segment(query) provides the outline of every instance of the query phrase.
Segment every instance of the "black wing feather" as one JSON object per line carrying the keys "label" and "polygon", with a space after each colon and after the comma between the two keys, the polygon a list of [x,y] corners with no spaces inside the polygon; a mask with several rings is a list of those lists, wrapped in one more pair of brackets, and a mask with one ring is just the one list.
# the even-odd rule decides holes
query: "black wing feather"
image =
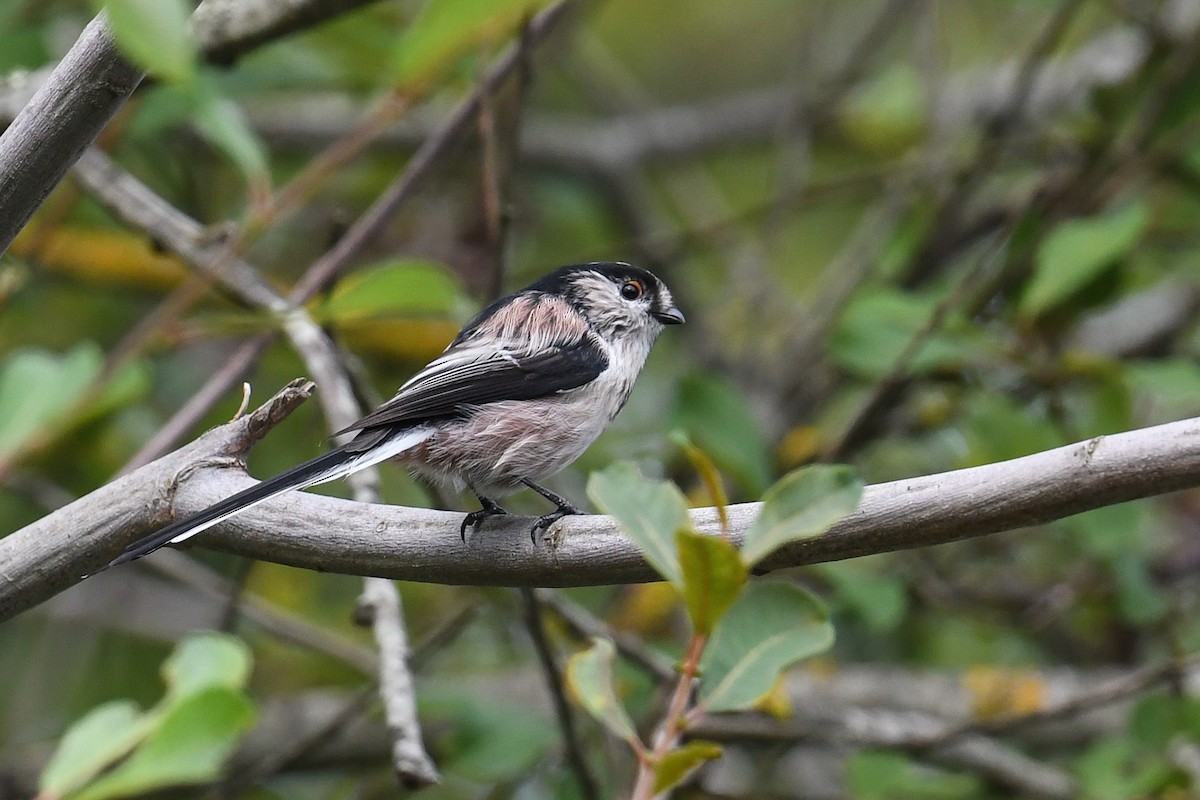
{"label": "black wing feather", "polygon": [[425,384],[419,381],[400,392],[397,396],[340,433],[403,423],[411,423],[459,415],[468,407],[508,400],[525,400],[538,398],[577,388],[595,379],[608,365],[607,357],[591,337],[582,336],[574,341],[551,346],[529,355],[514,354],[501,358],[489,358],[480,368],[465,364],[450,370],[438,380]]}

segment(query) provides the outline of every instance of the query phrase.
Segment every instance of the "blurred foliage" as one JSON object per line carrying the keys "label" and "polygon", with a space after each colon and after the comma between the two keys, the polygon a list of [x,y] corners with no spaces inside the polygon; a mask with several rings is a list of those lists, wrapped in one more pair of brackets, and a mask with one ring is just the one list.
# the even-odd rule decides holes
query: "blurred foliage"
{"label": "blurred foliage", "polygon": [[203,784],[216,780],[238,737],[254,721],[254,706],[243,691],[250,673],[251,655],[244,642],[228,635],[212,633],[189,636],[183,640],[162,669],[168,692],[157,706],[143,713],[132,700],[114,700],[95,708],[71,726],[40,777],[39,799],[103,800],[142,795],[150,791],[185,784]]}
{"label": "blurred foliage", "polygon": [[[1200,414],[1200,89],[1193,0],[1062,2],[1046,0],[760,0],[598,0],[582,3],[530,57],[523,100],[510,87],[487,103],[494,143],[474,124],[355,264],[308,306],[369,377],[364,391],[384,397],[442,349],[497,285],[514,289],[560,263],[617,257],[651,266],[673,289],[689,323],[662,336],[625,410],[596,445],[552,484],[580,502],[590,474],[624,459],[681,489],[590,487],[599,507],[633,497],[672,531],[654,563],[686,591],[687,576],[716,580],[721,554],[696,551],[678,562],[680,506],[711,504],[714,468],[731,503],[757,499],[789,469],[833,456],[873,483],[1014,458],[1082,439]],[[275,287],[286,291],[402,170],[417,145],[468,91],[541,1],[382,0],[214,67],[199,59],[181,20],[192,4],[162,0],[0,0],[0,73],[40,69],[63,55],[99,4],[109,6],[128,53],[153,74],[100,139],[119,164],[216,235],[259,219],[264,201],[394,91],[407,98],[409,112],[365,153],[323,179],[306,202],[259,233],[245,255]],[[786,581],[821,598],[838,640],[820,661],[793,668],[758,707],[786,712],[788,682],[862,670],[910,680],[949,670],[961,695],[940,697],[945,718],[996,719],[1045,707],[1059,675],[1083,683],[1200,650],[1198,496],[1188,492],[1098,510],[1020,532],[788,571]],[[217,290],[143,331],[139,326],[189,279],[185,264],[67,180],[0,262],[0,535],[105,482],[223,365],[241,341],[276,324]],[[0,636],[0,784],[30,795],[54,751],[103,723],[114,760],[129,751],[117,734],[158,709],[157,668],[190,628],[231,629],[255,656],[248,692],[260,709],[363,688],[365,678],[351,660],[283,641],[221,601],[135,567],[88,581],[5,625]],[[404,585],[405,607],[417,651],[419,699],[428,743],[445,776],[426,798],[580,797],[514,595],[499,589]],[[686,797],[994,798],[1022,793],[992,772],[868,738],[838,750],[794,740],[768,747],[731,735],[721,757],[684,781]],[[1072,780],[1079,797],[1186,797],[1200,791],[1200,730],[1191,682],[1179,681],[1110,708],[1104,726],[1036,740],[1016,731],[995,741]],[[370,635],[349,623],[358,581],[196,551],[192,555],[251,594],[352,646],[371,648]],[[654,585],[573,590],[563,596],[669,659],[682,656],[689,616],[714,624],[712,598]],[[395,796],[382,735],[350,757],[297,756],[236,796],[312,799]],[[310,402],[251,453],[250,472],[263,476],[320,452],[328,427]],[[617,652],[610,666],[612,695],[642,732],[659,718],[659,684]],[[605,797],[627,793],[635,765],[586,719],[579,732]],[[298,356],[278,342],[253,369],[257,399],[304,371]],[[504,240],[498,252],[483,198],[486,159],[502,165]],[[440,503],[398,470],[382,473],[388,503]],[[547,611],[549,634],[563,657],[588,645]],[[703,745],[678,756],[663,774],[679,780],[716,751]],[[907,709],[906,683],[878,677],[874,695]],[[230,418],[241,400],[232,392],[192,433]],[[516,495],[512,510],[538,513],[540,498]]]}

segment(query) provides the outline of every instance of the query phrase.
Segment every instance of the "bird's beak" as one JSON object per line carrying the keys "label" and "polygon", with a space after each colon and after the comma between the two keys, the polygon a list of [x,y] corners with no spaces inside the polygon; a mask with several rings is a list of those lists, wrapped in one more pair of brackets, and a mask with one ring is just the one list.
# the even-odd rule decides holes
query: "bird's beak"
{"label": "bird's beak", "polygon": [[665,310],[652,312],[652,316],[664,325],[670,325],[681,324],[685,322],[684,314],[676,307],[672,306]]}

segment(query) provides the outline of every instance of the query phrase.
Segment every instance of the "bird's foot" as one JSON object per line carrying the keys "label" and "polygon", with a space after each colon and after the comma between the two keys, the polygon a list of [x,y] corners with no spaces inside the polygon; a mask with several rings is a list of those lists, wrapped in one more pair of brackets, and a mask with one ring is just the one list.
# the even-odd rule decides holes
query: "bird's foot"
{"label": "bird's foot", "polygon": [[567,516],[584,514],[585,512],[568,503],[563,503],[556,511],[539,517],[535,522],[531,529],[531,539],[536,546],[539,532],[544,531],[548,531],[553,524],[559,520]]}
{"label": "bird's foot", "polygon": [[466,514],[460,528],[460,538],[465,544],[468,528],[474,530],[486,519],[493,516],[508,515],[507,511],[494,501],[484,497],[479,497],[482,509]]}
{"label": "bird's foot", "polygon": [[566,516],[583,514],[586,513],[576,507],[566,499],[530,480],[522,480],[523,484],[557,505],[556,511],[538,518],[531,529],[531,538],[536,546],[539,531],[546,531],[556,522]]}

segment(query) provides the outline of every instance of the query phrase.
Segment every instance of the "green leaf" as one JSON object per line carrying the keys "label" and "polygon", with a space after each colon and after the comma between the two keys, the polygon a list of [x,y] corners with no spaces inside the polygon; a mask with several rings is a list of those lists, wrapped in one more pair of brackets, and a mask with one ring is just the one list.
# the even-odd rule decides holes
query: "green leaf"
{"label": "green leaf", "polygon": [[1189,356],[1123,364],[1123,371],[1136,394],[1141,424],[1152,424],[1200,414],[1200,367]]}
{"label": "green leaf", "polygon": [[841,465],[810,465],[790,472],[777,482],[765,493],[761,512],[746,532],[741,553],[746,564],[753,565],[788,542],[819,535],[856,509],[861,498],[864,485],[852,468]]}
{"label": "green leaf", "polygon": [[766,440],[752,414],[746,397],[732,384],[711,374],[692,374],[682,379],[672,417],[672,427],[681,428],[694,443],[702,449],[749,495],[757,496],[770,484],[772,463]]}
{"label": "green leaf", "polygon": [[926,127],[928,103],[924,81],[915,69],[905,64],[886,68],[866,82],[843,103],[839,115],[842,129],[861,147],[881,155],[898,155],[920,140]]}
{"label": "green leaf", "polygon": [[681,448],[702,481],[713,505],[717,508],[723,529],[727,526],[726,508],[729,503],[718,468],[709,455],[691,441],[687,433],[681,430],[676,430],[671,433],[669,438]]}
{"label": "green leaf", "polygon": [[247,119],[240,106],[222,92],[215,82],[208,80],[198,80],[191,88],[189,121],[207,142],[223,154],[241,173],[246,180],[263,184],[269,182],[269,171],[267,151],[262,141]]}
{"label": "green leaf", "polygon": [[1161,752],[1152,756],[1145,753],[1140,742],[1124,736],[1099,739],[1078,760],[1076,769],[1080,784],[1080,796],[1102,800],[1124,800],[1131,798],[1152,797],[1169,782],[1176,771]]}
{"label": "green leaf", "polygon": [[321,318],[333,322],[345,322],[390,315],[449,315],[461,311],[465,301],[461,290],[445,265],[433,261],[414,258],[399,258],[357,270],[339,283],[321,309]]}
{"label": "green leaf", "polygon": [[910,361],[907,373],[918,375],[940,370],[958,369],[982,359],[992,346],[980,333],[952,315],[937,332],[925,336],[922,332],[943,297],[934,293],[913,294],[891,289],[875,289],[859,293],[842,313],[829,339],[830,356],[841,366],[859,376],[869,379],[878,379],[890,373],[915,336],[923,334],[923,344]]}
{"label": "green leaf", "polygon": [[824,607],[816,597],[799,586],[780,582],[755,582],[748,585],[741,597],[719,623],[701,658],[701,675],[700,702],[709,713],[747,709],[771,690],[781,670],[795,662],[823,651],[833,643],[834,633]]}
{"label": "green leaf", "polygon": [[894,631],[904,619],[908,609],[908,590],[905,580],[897,574],[867,567],[862,563],[864,559],[850,561],[830,562],[813,565],[812,569],[832,586],[838,602],[845,608],[859,617],[871,632],[879,634]]}
{"label": "green leaf", "polygon": [[44,768],[39,781],[40,794],[60,797],[84,785],[134,747],[145,735],[148,729],[137,704],[129,700],[116,700],[96,707],[74,723],[64,735],[54,755]]}
{"label": "green leaf", "polygon": [[981,781],[976,776],[933,771],[905,754],[884,751],[862,750],[849,758],[846,765],[846,779],[849,791],[847,796],[860,800],[897,800],[901,798],[921,798],[925,800],[966,800],[987,796]]}
{"label": "green leaf", "polygon": [[1167,593],[1154,582],[1146,556],[1134,551],[1127,551],[1117,555],[1111,563],[1117,590],[1118,608],[1123,619],[1135,626],[1147,626],[1161,619],[1170,611],[1171,601]]}
{"label": "green leaf", "polygon": [[746,569],[735,546],[724,538],[679,529],[676,534],[676,543],[682,575],[684,600],[695,631],[707,636],[737,598],[746,580]]}
{"label": "green leaf", "polygon": [[1042,242],[1036,255],[1034,274],[1021,300],[1019,310],[1025,317],[1036,317],[1058,306],[1097,277],[1115,262],[1129,253],[1138,242],[1147,226],[1148,211],[1142,202],[1136,201],[1101,216],[1066,221],[1057,226]]}
{"label": "green leaf", "polygon": [[104,8],[115,40],[123,53],[132,61],[156,77],[174,83],[185,83],[192,80],[196,73],[197,47],[189,29],[190,6],[183,0],[107,0],[101,3],[94,0],[93,5]]}
{"label": "green leaf", "polygon": [[694,740],[665,754],[655,766],[653,793],[658,795],[682,783],[693,771],[707,762],[720,757],[723,751],[721,747],[714,743],[701,740]]}
{"label": "green leaf", "polygon": [[1062,433],[1040,408],[1020,405],[1000,392],[981,390],[968,395],[966,406],[966,418],[962,427],[964,437],[970,446],[968,465],[984,464],[1015,458],[1066,444]]}
{"label": "green leaf", "polygon": [[216,687],[239,689],[244,687],[249,677],[252,657],[248,647],[238,638],[221,633],[207,632],[190,635],[183,639],[163,666],[163,675],[172,697],[181,698]]}
{"label": "green leaf", "polygon": [[39,350],[20,350],[12,354],[0,369],[0,459],[16,453],[47,428],[61,424],[99,373],[103,358],[98,348],[86,343],[61,356]]}
{"label": "green leaf", "polygon": [[663,577],[682,590],[683,586],[681,569],[678,561],[674,538],[677,531],[691,529],[686,500],[675,484],[646,480],[632,464],[615,463],[602,470],[592,474],[588,482],[587,493],[592,502],[604,513],[613,516],[642,551],[648,561]]}
{"label": "green leaf", "polygon": [[526,19],[542,7],[549,4],[549,0],[428,0],[402,34],[397,44],[394,62],[394,75],[400,84],[411,89],[419,90],[436,81],[440,75],[455,59],[483,43],[498,40],[510,34]]}
{"label": "green leaf", "polygon": [[73,800],[102,800],[141,794],[173,786],[210,782],[220,777],[223,764],[242,733],[251,726],[255,718],[254,707],[241,691],[219,686],[214,686],[190,695],[169,707],[154,729],[128,759],[75,795]]}
{"label": "green leaf", "polygon": [[478,782],[499,782],[531,769],[559,740],[559,729],[552,721],[528,706],[522,706],[494,697],[483,698],[463,691],[461,684],[453,687],[439,687],[431,689],[423,681],[420,697],[420,717],[427,727],[443,727],[452,732],[438,744],[446,761],[443,765],[447,771]]}
{"label": "green leaf", "polygon": [[575,654],[568,660],[565,677],[567,687],[571,694],[582,707],[616,736],[631,743],[637,741],[637,735],[631,720],[615,694],[612,672],[615,655],[615,648],[611,641],[594,636],[590,649]]}

